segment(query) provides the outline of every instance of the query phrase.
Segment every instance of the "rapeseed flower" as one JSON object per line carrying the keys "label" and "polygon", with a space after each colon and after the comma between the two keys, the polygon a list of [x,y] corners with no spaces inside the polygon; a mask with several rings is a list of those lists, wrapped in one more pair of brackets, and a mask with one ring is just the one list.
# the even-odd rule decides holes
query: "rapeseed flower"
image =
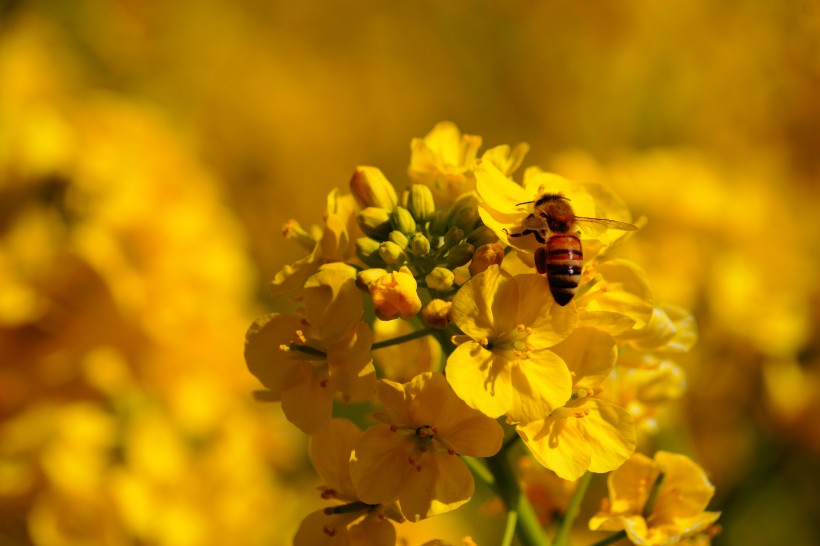
{"label": "rapeseed flower", "polygon": [[308,451],[311,462],[325,484],[319,488],[321,499],[338,501],[342,503],[313,512],[303,520],[293,540],[294,546],[315,546],[345,544],[366,544],[374,546],[392,546],[397,542],[395,529],[388,519],[400,522],[404,520],[394,503],[383,505],[368,504],[360,501],[351,479],[349,460],[355,445],[363,434],[352,422],[341,419],[332,419],[321,431],[311,437]]}
{"label": "rapeseed flower", "polygon": [[587,327],[577,329],[564,341],[553,348],[572,371],[572,396],[566,403],[559,406],[546,406],[524,417],[515,429],[538,461],[564,479],[577,480],[588,470],[599,473],[608,472],[620,466],[633,452],[636,446],[635,420],[626,410],[597,396],[600,392],[600,386],[612,371],[617,355],[615,340],[607,333]]}
{"label": "rapeseed flower", "polygon": [[375,374],[370,354],[372,331],[362,320],[363,310],[362,296],[355,283],[355,268],[342,264],[329,264],[309,278],[304,288],[305,316],[270,314],[257,318],[246,334],[245,359],[250,370],[269,391],[264,396],[269,399],[281,400],[283,410],[290,421],[307,433],[318,431],[330,418],[333,401],[338,392],[346,400],[367,398],[372,390]]}
{"label": "rapeseed flower", "polygon": [[611,531],[624,530],[631,541],[640,546],[657,546],[673,544],[705,532],[720,516],[720,512],[709,512],[705,510],[714,493],[714,489],[703,470],[686,456],[660,451],[651,459],[641,454],[635,454],[622,466],[611,473],[608,479],[609,495],[602,508],[589,522],[590,529]]}
{"label": "rapeseed flower", "polygon": [[560,407],[570,399],[572,382],[570,372],[563,360],[550,349],[569,335],[575,325],[576,315],[574,307],[559,308],[548,295],[548,286],[544,276],[535,274],[512,275],[495,264],[468,281],[453,298],[453,320],[465,335],[455,337],[458,345],[447,360],[446,375],[456,394],[471,406],[491,417],[506,415],[517,422],[548,407]]}
{"label": "rapeseed flower", "polygon": [[369,504],[383,504],[397,501],[401,511],[408,520],[415,521],[450,511],[467,502],[474,493],[474,480],[466,465],[458,456],[487,457],[496,453],[501,446],[503,431],[496,421],[469,407],[457,397],[441,374],[427,371],[404,384],[382,379],[377,383],[376,395],[385,408],[375,416],[382,423],[368,428],[356,443],[350,461],[351,477],[359,498]]}

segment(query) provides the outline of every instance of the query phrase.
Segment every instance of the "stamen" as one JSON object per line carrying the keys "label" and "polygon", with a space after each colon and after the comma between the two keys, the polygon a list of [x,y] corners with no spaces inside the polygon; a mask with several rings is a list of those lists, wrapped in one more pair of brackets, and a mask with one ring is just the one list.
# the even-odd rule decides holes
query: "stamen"
{"label": "stamen", "polygon": [[307,345],[307,340],[304,335],[302,330],[296,330],[295,332],[296,340],[302,345]]}
{"label": "stamen", "polygon": [[333,528],[328,526],[324,526],[322,530],[323,532],[324,533],[330,537],[331,537],[335,536],[336,532],[337,531]]}
{"label": "stamen", "polygon": [[290,346],[286,344],[283,344],[279,345],[279,351],[282,352],[287,352],[291,350]]}
{"label": "stamen", "polygon": [[327,488],[322,491],[320,495],[322,499],[328,499],[333,498],[335,497],[337,493],[335,489],[331,488]]}
{"label": "stamen", "polygon": [[320,387],[324,388],[327,387],[328,381],[327,379],[324,379],[320,381]]}

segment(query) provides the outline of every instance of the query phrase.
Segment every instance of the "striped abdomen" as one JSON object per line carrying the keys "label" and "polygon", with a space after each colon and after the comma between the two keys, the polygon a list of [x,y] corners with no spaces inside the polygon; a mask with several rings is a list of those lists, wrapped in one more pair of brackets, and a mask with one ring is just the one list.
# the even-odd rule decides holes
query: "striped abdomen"
{"label": "striped abdomen", "polygon": [[[545,270],[551,292],[555,300],[559,305],[564,306],[571,301],[580,282],[583,265],[583,256],[581,243],[579,238],[572,234],[552,235],[547,241],[542,257],[543,261],[542,265]],[[536,258],[536,264],[540,261]]]}

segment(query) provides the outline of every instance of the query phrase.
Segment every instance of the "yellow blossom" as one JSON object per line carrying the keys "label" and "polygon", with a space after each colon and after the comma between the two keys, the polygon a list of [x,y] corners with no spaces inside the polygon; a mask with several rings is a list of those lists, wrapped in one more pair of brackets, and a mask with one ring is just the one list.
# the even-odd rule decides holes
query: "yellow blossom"
{"label": "yellow blossom", "polygon": [[401,384],[381,379],[377,386],[377,395],[384,408],[376,417],[384,423],[368,429],[357,443],[350,461],[352,479],[360,499],[369,504],[381,504],[397,500],[401,511],[409,520],[416,521],[455,509],[469,500],[475,491],[473,478],[465,463],[457,455],[488,457],[500,450],[503,432],[498,422],[470,408],[457,397],[441,374],[428,372],[417,376],[408,383]]}
{"label": "yellow blossom", "polygon": [[716,521],[721,513],[704,511],[714,493],[714,488],[701,468],[686,456],[660,451],[655,454],[654,460],[640,454],[633,455],[623,466],[612,472],[608,478],[609,496],[602,509],[589,522],[589,529],[607,531],[625,530],[630,540],[640,546],[657,546],[677,543],[684,539],[703,533]]}
{"label": "yellow blossom", "polygon": [[494,418],[506,414],[516,421],[540,410],[545,403],[550,408],[562,406],[570,397],[572,382],[568,368],[561,358],[548,349],[568,336],[575,324],[575,308],[557,306],[549,295],[544,275],[528,274],[513,276],[494,265],[467,282],[453,298],[453,320],[466,336],[455,340],[461,342],[448,359],[446,369],[447,377],[456,393],[471,406]]}
{"label": "yellow blossom", "polygon": [[411,271],[404,265],[397,271],[389,273],[383,270],[367,270],[375,273],[367,275],[360,274],[358,279],[366,285],[370,293],[377,317],[382,320],[392,320],[398,318],[409,319],[416,315],[421,309],[421,303],[417,291],[417,283]]}
{"label": "yellow blossom", "polygon": [[408,175],[412,182],[429,186],[439,206],[449,206],[461,195],[474,189],[476,181],[471,170],[482,142],[481,136],[462,134],[452,122],[440,122],[422,139],[414,138],[411,143],[412,152]]}
{"label": "yellow blossom", "polygon": [[270,391],[268,398],[282,401],[283,410],[290,421],[306,432],[314,432],[324,425],[330,417],[333,399],[337,391],[346,399],[362,399],[369,395],[375,380],[375,373],[370,356],[372,333],[362,319],[362,296],[355,284],[355,269],[342,264],[329,264],[307,280],[304,291],[305,316],[270,314],[257,319],[246,334],[245,359],[250,370]]}
{"label": "yellow blossom", "polygon": [[384,505],[373,505],[360,502],[350,476],[349,459],[355,445],[363,434],[352,422],[341,419],[333,419],[319,432],[311,437],[309,455],[311,462],[325,484],[319,488],[321,498],[327,500],[333,499],[342,503],[313,512],[303,520],[293,540],[294,546],[315,546],[349,544],[366,544],[374,546],[393,546],[396,541],[396,530],[387,518],[400,522],[404,519],[393,504]]}
{"label": "yellow blossom", "polygon": [[553,349],[568,365],[573,377],[572,398],[562,407],[548,407],[539,415],[533,412],[525,417],[525,421],[517,425],[516,430],[537,460],[562,478],[573,481],[579,478],[587,471],[600,473],[610,471],[620,466],[634,451],[636,444],[636,433],[634,419],[626,410],[596,396],[600,391],[600,386],[612,370],[616,357],[616,347],[614,339],[607,333],[592,328],[584,327],[574,331],[572,335]]}
{"label": "yellow blossom", "polygon": [[356,221],[357,207],[352,195],[340,195],[335,189],[328,194],[323,229],[316,229],[306,232],[294,220],[284,226],[284,235],[298,243],[310,251],[308,255],[292,264],[285,265],[274,277],[270,284],[270,289],[274,296],[296,291],[303,286],[308,277],[315,273],[323,263],[341,262],[351,259],[355,252],[354,240],[361,234]]}

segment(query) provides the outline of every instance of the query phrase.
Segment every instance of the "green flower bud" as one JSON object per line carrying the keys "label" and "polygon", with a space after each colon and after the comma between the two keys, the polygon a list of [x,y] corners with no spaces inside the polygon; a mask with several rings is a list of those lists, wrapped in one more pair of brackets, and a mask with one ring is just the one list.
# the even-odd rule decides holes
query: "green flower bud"
{"label": "green flower bud", "polygon": [[401,265],[406,262],[407,256],[403,249],[398,245],[390,241],[388,241],[380,244],[378,253],[387,265],[396,267]]}
{"label": "green flower bud", "polygon": [[448,213],[442,210],[436,210],[430,218],[428,225],[428,234],[435,236],[442,236],[447,233]]}
{"label": "green flower bud", "polygon": [[351,191],[359,205],[363,208],[372,207],[377,207],[385,209],[389,211],[393,210],[398,203],[398,199],[394,188],[379,169],[375,167],[361,166],[356,168],[350,182]]}
{"label": "green flower bud", "polygon": [[368,207],[358,213],[356,218],[359,226],[364,233],[370,237],[381,240],[385,240],[388,236],[391,230],[390,221],[390,214],[386,209],[375,207]]}
{"label": "green flower bud", "polygon": [[467,235],[466,241],[477,248],[481,246],[498,242],[498,238],[493,230],[482,223]]}
{"label": "green flower bud", "polygon": [[361,237],[356,240],[356,253],[359,259],[367,265],[371,267],[383,267],[386,265],[384,261],[380,256],[379,252],[380,242],[368,237]]}
{"label": "green flower bud", "polygon": [[412,253],[416,256],[424,256],[428,254],[431,249],[431,245],[429,239],[420,233],[416,233],[413,237],[410,242],[410,248]]}
{"label": "green flower bud", "polygon": [[443,244],[444,248],[450,248],[458,244],[462,241],[464,237],[464,233],[461,229],[457,227],[453,227],[448,231],[444,237]]}
{"label": "green flower bud", "polygon": [[411,213],[403,207],[397,206],[390,215],[392,226],[397,230],[407,235],[413,234],[416,230],[416,223]]}
{"label": "green flower bud", "polygon": [[399,231],[393,230],[389,235],[388,240],[396,244],[403,249],[405,249],[408,247],[409,241],[408,237]]}
{"label": "green flower bud", "polygon": [[469,233],[475,228],[480,220],[477,207],[478,201],[474,193],[470,193],[461,196],[454,202],[450,210],[448,221],[448,227],[458,227]]}
{"label": "green flower bud", "polygon": [[431,191],[427,186],[419,184],[412,184],[409,188],[404,191],[402,195],[402,204],[413,216],[420,223],[426,222],[432,216],[435,211],[435,202]]}
{"label": "green flower bud", "polygon": [[425,277],[425,281],[428,287],[434,290],[443,291],[447,290],[453,285],[454,279],[454,273],[450,270],[443,267],[436,267]]}
{"label": "green flower bud", "polygon": [[467,264],[472,258],[474,253],[474,249],[473,245],[466,243],[461,243],[452,248],[449,252],[446,259],[447,267],[451,269]]}

